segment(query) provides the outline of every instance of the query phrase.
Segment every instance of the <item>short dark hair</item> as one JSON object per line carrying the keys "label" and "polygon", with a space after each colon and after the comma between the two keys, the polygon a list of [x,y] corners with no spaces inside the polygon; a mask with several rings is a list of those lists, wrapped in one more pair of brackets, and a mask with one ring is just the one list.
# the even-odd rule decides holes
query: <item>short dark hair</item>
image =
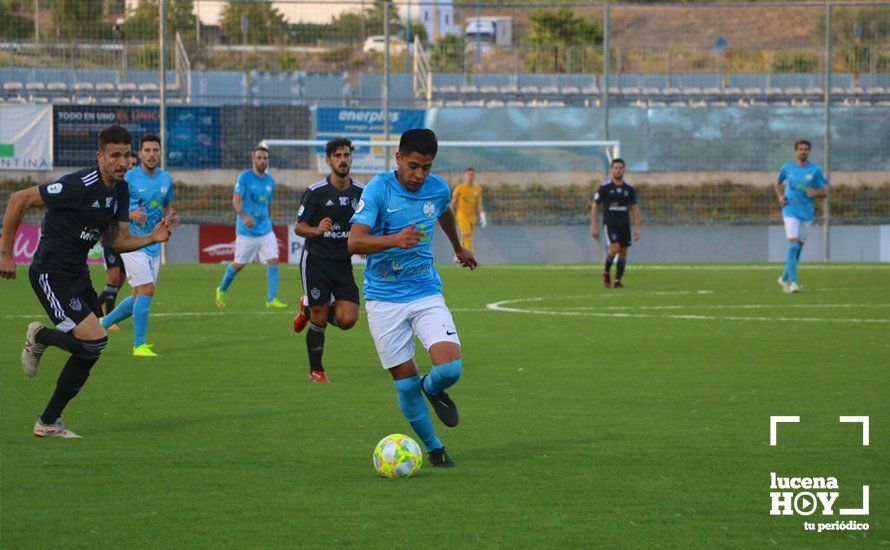
{"label": "short dark hair", "polygon": [[342,137],[337,137],[327,142],[325,147],[326,157],[330,158],[332,154],[342,147],[348,147],[350,151],[354,151],[354,146],[353,148],[352,143],[348,138]]}
{"label": "short dark hair", "polygon": [[262,145],[258,145],[253,151],[252,154],[254,154],[259,151],[264,151],[267,155],[271,153],[270,152],[268,148]]}
{"label": "short dark hair", "polygon": [[132,146],[132,136],[127,129],[119,125],[113,125],[103,129],[99,134],[98,139],[98,145],[100,150],[104,150],[108,144],[118,144]]}
{"label": "short dark hair", "polygon": [[469,167],[465,169],[465,172],[475,172],[475,171],[473,167]]}
{"label": "short dark hair", "polygon": [[403,155],[409,155],[414,152],[435,157],[438,150],[438,145],[437,138],[434,132],[429,129],[417,128],[415,129],[410,129],[403,133],[400,140],[399,149],[399,153]]}
{"label": "short dark hair", "polygon": [[140,140],[140,150],[146,142],[153,142],[161,144],[161,139],[159,135],[150,133],[142,136]]}
{"label": "short dark hair", "polygon": [[616,163],[620,163],[622,166],[626,167],[626,165],[625,161],[621,158],[616,158],[611,161],[610,166],[614,166]]}
{"label": "short dark hair", "polygon": [[805,139],[797,139],[794,144],[794,149],[796,150],[800,144],[805,144],[809,149],[813,149],[812,148],[811,142]]}

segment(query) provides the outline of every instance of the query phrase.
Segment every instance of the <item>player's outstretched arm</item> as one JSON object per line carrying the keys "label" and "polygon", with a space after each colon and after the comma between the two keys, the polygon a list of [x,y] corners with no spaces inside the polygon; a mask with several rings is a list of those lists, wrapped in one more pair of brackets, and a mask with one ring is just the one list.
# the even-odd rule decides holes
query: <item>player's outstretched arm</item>
{"label": "player's outstretched arm", "polygon": [[403,229],[397,233],[380,236],[370,235],[371,227],[365,224],[353,223],[350,230],[350,235],[348,239],[348,251],[353,254],[372,254],[396,247],[406,249],[414,248],[420,241],[421,233],[412,225]]}
{"label": "player's outstretched arm", "polygon": [[472,269],[478,268],[478,263],[472,252],[461,245],[457,229],[456,220],[453,212],[449,208],[439,217],[438,221],[444,232],[451,243],[456,257],[462,266]]}
{"label": "player's outstretched arm", "polygon": [[171,234],[170,227],[172,222],[167,218],[163,218],[154,228],[150,234],[141,236],[132,235],[129,230],[129,224],[126,222],[118,222],[117,230],[114,241],[113,248],[116,252],[121,253],[129,252],[140,249],[151,244],[165,242],[169,239]]}
{"label": "player's outstretched arm", "polygon": [[16,269],[13,252],[15,236],[23,218],[28,209],[35,206],[43,206],[44,202],[40,195],[38,185],[16,192],[10,195],[2,222],[2,235],[0,235],[0,278],[15,279],[16,275]]}

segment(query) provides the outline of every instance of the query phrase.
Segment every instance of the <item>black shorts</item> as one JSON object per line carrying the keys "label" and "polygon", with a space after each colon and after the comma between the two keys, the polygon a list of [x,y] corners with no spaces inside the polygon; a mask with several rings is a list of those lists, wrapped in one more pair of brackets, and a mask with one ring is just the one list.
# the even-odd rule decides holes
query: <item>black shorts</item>
{"label": "black shorts", "polygon": [[609,244],[617,244],[621,247],[630,247],[632,243],[631,234],[631,228],[630,224],[607,224],[605,227],[605,233]]}
{"label": "black shorts", "polygon": [[125,281],[126,275],[125,266],[120,254],[116,253],[111,247],[103,247],[104,266],[106,270],[113,268],[120,268],[122,275]]}
{"label": "black shorts", "polygon": [[44,308],[58,330],[68,332],[92,313],[99,316],[101,309],[98,297],[94,289],[88,272],[80,275],[72,275],[53,273],[44,273],[31,269],[29,275],[31,285]]}
{"label": "black shorts", "polygon": [[336,260],[320,258],[309,253],[304,250],[301,259],[301,267],[303,287],[310,306],[321,305],[327,305],[332,295],[335,300],[344,300],[359,304],[359,294],[353,274],[351,259]]}

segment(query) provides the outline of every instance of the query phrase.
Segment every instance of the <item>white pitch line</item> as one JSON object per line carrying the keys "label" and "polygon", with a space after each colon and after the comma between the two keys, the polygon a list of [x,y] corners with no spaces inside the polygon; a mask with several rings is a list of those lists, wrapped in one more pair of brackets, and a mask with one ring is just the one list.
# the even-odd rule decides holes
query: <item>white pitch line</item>
{"label": "white pitch line", "polygon": [[[767,271],[782,270],[782,264],[767,265],[664,265],[640,263],[634,263],[632,267],[636,270],[676,270],[691,271],[695,270],[714,271]],[[599,268],[599,262],[581,265],[576,264],[562,265],[552,265],[548,264],[538,265],[526,265],[492,264],[482,266],[486,269],[540,270],[594,270]],[[890,263],[886,264],[870,264],[866,265],[854,264],[835,265],[831,264],[803,264],[801,270],[883,270],[890,269]]]}
{"label": "white pitch line", "polygon": [[857,319],[798,317],[761,317],[694,315],[627,313],[609,313],[585,311],[562,311],[523,309],[505,306],[505,304],[530,301],[542,301],[543,297],[508,300],[487,304],[488,308],[494,311],[541,315],[610,318],[670,319],[691,320],[718,320],[741,321],[773,321],[832,322],[866,324],[883,324],[890,323],[890,319]]}
{"label": "white pitch line", "polygon": [[740,304],[738,305],[676,305],[654,306],[588,306],[551,308],[556,311],[585,311],[608,310],[626,310],[630,309],[643,310],[683,310],[706,309],[769,309],[774,308],[787,309],[810,308],[816,309],[851,308],[890,308],[890,304]]}

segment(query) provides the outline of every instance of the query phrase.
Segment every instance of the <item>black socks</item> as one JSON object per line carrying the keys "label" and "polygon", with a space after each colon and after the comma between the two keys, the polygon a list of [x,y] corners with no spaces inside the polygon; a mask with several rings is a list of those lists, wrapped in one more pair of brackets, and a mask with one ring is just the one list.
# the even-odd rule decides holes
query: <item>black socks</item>
{"label": "black socks", "polygon": [[325,337],[324,333],[326,326],[320,326],[310,321],[306,337],[307,348],[311,370],[316,371],[324,371],[322,364],[322,357]]}

